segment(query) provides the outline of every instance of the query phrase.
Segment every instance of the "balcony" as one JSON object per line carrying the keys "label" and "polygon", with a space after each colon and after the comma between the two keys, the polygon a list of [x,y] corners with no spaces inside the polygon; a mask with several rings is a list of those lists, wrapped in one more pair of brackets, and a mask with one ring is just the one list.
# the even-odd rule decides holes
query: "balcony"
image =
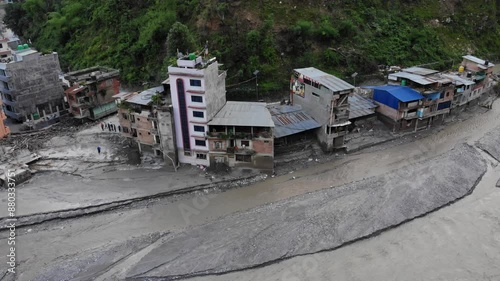
{"label": "balcony", "polygon": [[418,117],[417,112],[412,112],[410,113],[406,112],[403,117],[406,120],[410,120]]}
{"label": "balcony", "polygon": [[433,112],[425,111],[423,117],[419,119],[427,118],[439,115],[445,114],[450,112],[450,108],[445,108],[445,109],[434,111]]}
{"label": "balcony", "polygon": [[247,148],[235,147],[228,147],[226,151],[229,154],[249,155],[252,155],[256,153],[255,150]]}

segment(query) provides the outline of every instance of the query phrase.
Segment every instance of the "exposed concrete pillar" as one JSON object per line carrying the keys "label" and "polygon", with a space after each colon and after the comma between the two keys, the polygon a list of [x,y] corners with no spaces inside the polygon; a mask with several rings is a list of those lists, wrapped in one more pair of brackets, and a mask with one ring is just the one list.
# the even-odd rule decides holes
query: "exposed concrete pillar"
{"label": "exposed concrete pillar", "polygon": [[41,116],[40,113],[39,109],[40,108],[36,107],[37,112],[39,116]]}
{"label": "exposed concrete pillar", "polygon": [[43,117],[46,117],[46,113],[45,110],[42,110],[43,114]]}
{"label": "exposed concrete pillar", "polygon": [[53,109],[51,103],[49,103],[49,107],[51,115],[53,112],[54,114]]}
{"label": "exposed concrete pillar", "polygon": [[59,113],[60,109],[59,111],[59,106],[56,106],[56,112]]}
{"label": "exposed concrete pillar", "polygon": [[141,142],[140,144],[140,142],[136,142],[138,143],[139,152],[142,154]]}

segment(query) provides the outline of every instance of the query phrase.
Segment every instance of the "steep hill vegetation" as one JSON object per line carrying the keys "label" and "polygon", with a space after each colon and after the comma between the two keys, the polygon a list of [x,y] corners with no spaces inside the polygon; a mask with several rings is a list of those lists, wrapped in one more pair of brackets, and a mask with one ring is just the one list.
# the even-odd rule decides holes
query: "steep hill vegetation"
{"label": "steep hill vegetation", "polygon": [[[8,5],[5,23],[26,40],[30,39],[39,50],[59,52],[64,70],[75,69],[100,64],[120,68],[124,81],[134,85],[149,81],[157,82],[165,78],[166,68],[174,51],[168,50],[167,37],[172,26],[178,21],[189,28],[196,50],[201,51],[208,40],[210,54],[217,57],[229,71],[229,85],[250,79],[256,69],[260,70],[259,85],[261,92],[286,89],[291,68],[314,66],[343,77],[355,72],[365,74],[375,72],[378,65],[412,65],[435,62],[434,68],[451,67],[453,60],[456,64],[463,53],[472,53],[494,60],[500,58],[500,1],[490,0],[329,0],[250,0],[244,1],[222,0],[100,0],[26,0],[21,3]],[[242,83],[238,88],[253,87],[251,83]]]}

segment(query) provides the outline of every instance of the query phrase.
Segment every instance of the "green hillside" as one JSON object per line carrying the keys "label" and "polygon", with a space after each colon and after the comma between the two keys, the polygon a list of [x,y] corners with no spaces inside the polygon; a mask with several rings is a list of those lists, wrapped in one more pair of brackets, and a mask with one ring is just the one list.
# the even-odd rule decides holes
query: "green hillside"
{"label": "green hillside", "polygon": [[[147,81],[157,82],[165,78],[166,67],[170,61],[168,55],[176,52],[167,49],[166,40],[171,27],[177,21],[186,25],[194,39],[196,50],[201,51],[207,40],[211,55],[216,56],[228,71],[228,84],[235,84],[250,79],[254,70],[260,69],[259,81],[261,92],[286,88],[291,68],[314,66],[343,77],[354,72],[362,74],[373,73],[379,64],[408,66],[439,61],[433,68],[450,67],[453,61],[457,63],[462,54],[471,53],[494,60],[500,59],[500,1],[488,0],[339,0],[335,1],[261,0],[234,1],[226,0],[99,0],[26,0],[19,4],[11,4],[7,8],[6,24],[26,40],[30,39],[38,50],[59,52],[63,68],[72,70],[99,64],[119,68],[122,72],[122,80],[132,85],[139,85]],[[253,87],[244,83],[237,87]]]}

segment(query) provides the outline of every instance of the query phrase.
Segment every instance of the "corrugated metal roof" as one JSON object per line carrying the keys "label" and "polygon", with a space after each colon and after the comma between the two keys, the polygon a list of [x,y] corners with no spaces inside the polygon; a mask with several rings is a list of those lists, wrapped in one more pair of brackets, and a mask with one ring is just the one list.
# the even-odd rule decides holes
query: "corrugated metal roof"
{"label": "corrugated metal roof", "polygon": [[350,105],[349,119],[353,119],[361,117],[370,115],[375,113],[375,108],[378,106],[371,100],[363,97],[355,93],[353,95],[348,97],[349,107]]}
{"label": "corrugated metal roof", "polygon": [[126,96],[131,94],[133,93],[127,92],[120,92],[117,94],[112,96],[113,98],[118,99],[124,98]]}
{"label": "corrugated metal roof", "polygon": [[473,85],[476,83],[473,81],[468,79],[452,74],[441,74],[444,76],[450,79],[455,82],[456,82],[457,85]]}
{"label": "corrugated metal roof", "polygon": [[309,130],[321,127],[321,125],[309,115],[303,111],[302,111],[300,106],[282,105],[269,107],[268,108],[275,126],[274,131],[275,138],[279,138],[303,132]]}
{"label": "corrugated metal roof", "polygon": [[383,91],[388,93],[397,99],[402,102],[407,102],[416,101],[424,98],[424,96],[417,91],[409,87],[404,86],[390,85],[387,85],[383,86],[372,86],[362,87],[372,89],[378,91]]}
{"label": "corrugated metal roof", "polygon": [[295,69],[296,72],[310,78],[316,82],[326,87],[334,92],[342,91],[347,90],[354,89],[354,86],[330,74],[324,72],[313,67],[308,67],[310,68]]}
{"label": "corrugated metal roof", "polygon": [[411,67],[409,68],[403,69],[402,71],[414,74],[422,75],[424,76],[437,73],[440,71],[425,68],[419,67]]}
{"label": "corrugated metal roof", "polygon": [[218,112],[212,120],[208,122],[209,125],[232,126],[244,126],[267,127],[275,127],[270,113],[266,107],[266,103],[252,102],[245,102],[227,101],[223,108]]}
{"label": "corrugated metal roof", "polygon": [[[467,55],[462,57],[465,59],[482,65],[485,65],[485,61],[481,59],[471,55]],[[488,67],[494,67],[495,65],[491,63],[490,64],[489,62]]]}
{"label": "corrugated metal roof", "polygon": [[[396,72],[398,73],[389,74],[389,79],[391,79],[391,77],[398,77],[408,79],[412,81],[421,85],[429,85],[437,82],[433,80],[422,76],[421,75],[413,74],[405,72]],[[394,79],[392,80],[396,80],[398,79]]]}
{"label": "corrugated metal roof", "polygon": [[143,91],[136,95],[126,100],[128,101],[126,102],[142,105],[147,105],[152,102],[152,96],[156,94],[156,93],[160,93],[163,92],[163,86],[160,86],[152,88]]}

